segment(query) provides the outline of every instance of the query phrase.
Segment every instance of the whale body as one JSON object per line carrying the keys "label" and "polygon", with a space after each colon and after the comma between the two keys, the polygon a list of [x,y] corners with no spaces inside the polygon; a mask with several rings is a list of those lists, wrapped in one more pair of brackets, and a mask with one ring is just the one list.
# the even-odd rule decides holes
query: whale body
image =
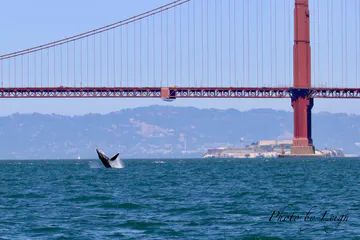
{"label": "whale body", "polygon": [[124,167],[122,162],[119,157],[119,153],[110,158],[101,150],[100,149],[96,149],[98,156],[101,161],[106,168],[122,168]]}

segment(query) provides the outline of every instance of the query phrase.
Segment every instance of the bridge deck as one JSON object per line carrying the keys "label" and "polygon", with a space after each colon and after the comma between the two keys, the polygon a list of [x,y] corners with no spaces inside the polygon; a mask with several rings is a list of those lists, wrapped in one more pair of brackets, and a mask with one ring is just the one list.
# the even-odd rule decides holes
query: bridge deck
{"label": "bridge deck", "polygon": [[167,89],[169,92],[169,98],[254,98],[290,98],[295,92],[304,91],[312,98],[321,98],[356,99],[360,98],[360,88],[319,88],[301,89],[282,87],[278,88],[270,87],[253,88],[237,87],[213,87],[209,88],[193,87],[171,87],[167,88],[155,87],[139,87],[135,88],[121,87],[56,87],[52,88],[0,88],[0,98],[157,98],[164,97],[162,94],[162,90]]}

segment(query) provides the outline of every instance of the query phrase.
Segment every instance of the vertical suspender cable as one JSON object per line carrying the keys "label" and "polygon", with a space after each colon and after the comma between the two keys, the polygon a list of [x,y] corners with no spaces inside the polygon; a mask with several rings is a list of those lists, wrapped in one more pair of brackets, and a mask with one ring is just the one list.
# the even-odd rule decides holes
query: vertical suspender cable
{"label": "vertical suspender cable", "polygon": [[85,62],[84,57],[83,40],[79,40],[78,48],[77,52],[79,60],[79,67],[78,65],[76,69],[78,76],[77,74],[77,78],[79,78],[79,86],[82,87],[83,87],[84,83],[84,60]]}
{"label": "vertical suspender cable", "polygon": [[194,86],[197,86],[196,75],[196,70],[195,72],[196,66],[196,52],[197,54],[196,47],[196,20],[195,22],[196,16],[196,1],[193,1],[193,74]]}
{"label": "vertical suspender cable", "polygon": [[201,0],[201,86],[205,86],[203,85],[204,77],[204,0]]}
{"label": "vertical suspender cable", "polygon": [[35,52],[34,55],[34,83],[35,81],[34,87],[37,87],[37,83],[36,85],[37,81],[37,52]]}
{"label": "vertical suspender cable", "polygon": [[312,2],[312,7],[311,12],[312,16],[314,16],[313,20],[314,19],[313,23],[314,27],[312,28],[313,34],[312,35],[314,39],[314,45],[313,52],[314,50],[314,55],[312,63],[314,67],[312,69],[313,77],[312,82],[312,86],[316,85],[315,84],[315,81],[317,77],[317,50],[318,52],[317,45],[317,19],[316,2],[312,1],[311,0],[310,5]]}
{"label": "vertical suspender cable", "polygon": [[242,82],[240,84],[242,87],[245,83],[245,50],[246,52],[245,47],[245,0],[244,0],[242,6],[243,6],[242,13],[242,30],[243,39],[242,44],[243,42],[242,50],[242,54],[243,54],[242,58],[242,62],[243,66],[242,65],[243,77]]}
{"label": "vertical suspender cable", "polygon": [[290,2],[292,1],[288,1],[288,32],[289,38],[288,45],[289,43],[288,52],[288,65],[289,83],[291,87],[292,85],[292,70],[291,72],[292,66],[291,62],[292,42],[291,25],[292,14],[291,13],[292,4]]}
{"label": "vertical suspender cable", "polygon": [[47,52],[47,87],[50,87],[50,50],[48,47]]}
{"label": "vertical suspender cable", "polygon": [[137,78],[137,64],[136,59],[137,59],[136,55],[137,45],[136,43],[137,39],[136,22],[134,22],[133,25],[133,47],[133,73],[133,85],[136,86]]}
{"label": "vertical suspender cable", "polygon": [[341,1],[341,27],[342,31],[341,36],[341,68],[341,84],[343,88],[344,71],[344,36],[344,5],[344,1]]}
{"label": "vertical suspender cable", "polygon": [[62,45],[59,46],[60,56],[60,83],[62,87],[63,85],[63,53],[62,49],[63,51]]}
{"label": "vertical suspender cable", "polygon": [[330,0],[330,9],[331,15],[330,20],[331,18],[331,87],[334,87],[334,23],[333,6],[333,0]]}
{"label": "vertical suspender cable", "polygon": [[137,75],[137,71],[136,56],[136,38],[137,40],[136,33],[136,22],[134,22],[133,25],[133,47],[132,45],[133,49],[133,72],[134,70],[133,77],[134,77],[133,80],[133,85],[136,86],[137,78],[136,80]]}
{"label": "vertical suspender cable", "polygon": [[348,41],[347,34],[348,36],[347,25],[347,0],[344,1],[345,7],[344,21],[345,27],[345,70],[344,87],[348,86],[346,84],[348,80],[348,73],[347,75],[348,66],[347,62],[348,58]]}
{"label": "vertical suspender cable", "polygon": [[[82,40],[78,41],[80,42],[80,87],[83,87],[83,44]],[[107,61],[107,66],[108,64],[108,59]],[[107,72],[109,72],[108,70]]]}
{"label": "vertical suspender cable", "polygon": [[[50,87],[50,51],[49,47],[46,51],[47,65],[47,87]],[[22,83],[23,85],[24,88],[24,83]]]}
{"label": "vertical suspender cable", "polygon": [[[16,56],[14,59],[14,70],[15,82],[14,87],[17,87],[18,82],[18,78],[17,80],[18,76],[17,71],[18,71],[17,60]],[[41,54],[43,53],[41,52],[40,52]]]}
{"label": "vertical suspender cable", "polygon": [[8,84],[8,87],[11,87],[11,59],[10,59],[7,61],[8,65],[7,63],[8,67],[8,82],[7,80]]}
{"label": "vertical suspender cable", "polygon": [[76,88],[76,64],[77,66],[76,61],[76,41],[74,41],[73,44],[73,59],[74,63],[72,64],[74,64],[73,69],[73,77],[74,85]]}
{"label": "vertical suspender cable", "polygon": [[232,87],[232,78],[231,74],[232,68],[231,48],[231,38],[232,40],[231,33],[231,2],[232,1],[228,0],[228,39],[229,37],[228,42],[228,58],[229,64],[228,62],[229,68],[229,75],[228,73],[230,84],[229,82],[229,87]]}
{"label": "vertical suspender cable", "polygon": [[210,80],[210,76],[209,72],[210,70],[209,68],[210,56],[209,52],[210,54],[209,46],[210,42],[209,25],[209,1],[206,1],[206,28],[207,38],[206,36],[207,42],[207,51],[206,49],[207,55],[206,53],[207,59],[206,57],[207,65],[207,74],[206,78],[207,82],[207,87],[210,87],[209,78]]}
{"label": "vertical suspender cable", "polygon": [[356,1],[356,5],[354,9],[355,11],[355,19],[356,27],[355,31],[356,37],[355,42],[356,46],[355,55],[355,87],[358,87],[358,63],[359,45],[359,24],[358,20],[360,20],[358,17],[358,15],[360,16],[358,13],[359,9],[359,1]]}
{"label": "vertical suspender cable", "polygon": [[277,69],[277,59],[278,61],[277,52],[277,9],[278,5],[276,0],[274,2],[275,6],[274,13],[274,34],[275,38],[274,45],[275,61],[275,70],[274,68],[275,75],[275,86],[278,86],[278,82]]}
{"label": "vertical suspender cable", "polygon": [[142,21],[140,21],[139,24],[139,81],[140,87],[141,87],[145,86],[142,84],[143,79],[142,78]]}
{"label": "vertical suspender cable", "polygon": [[96,37],[94,34],[93,39],[93,67],[92,65],[93,69],[93,87],[96,87]]}
{"label": "vertical suspender cable", "polygon": [[[179,49],[180,55],[179,53],[180,60],[179,58],[180,63],[179,70],[179,82],[180,84],[183,79],[183,59],[182,42],[183,42],[182,35],[182,6],[179,6]],[[175,86],[177,86],[177,82],[175,82]]]}
{"label": "vertical suspender cable", "polygon": [[224,78],[223,73],[223,53],[224,49],[223,42],[223,13],[224,15],[223,11],[222,2],[224,1],[220,1],[220,84],[222,88],[223,86],[223,82]]}
{"label": "vertical suspender cable", "polygon": [[[53,51],[53,83],[54,85],[52,86],[56,86],[56,49],[54,46]],[[75,64],[74,65],[75,67]]]}
{"label": "vertical suspender cable", "polygon": [[24,78],[23,64],[23,54],[21,57],[21,87],[23,87],[23,78],[24,80],[23,76]]}
{"label": "vertical suspender cable", "polygon": [[359,1],[357,1],[358,5],[356,7],[356,15],[357,13],[356,18],[358,19],[357,23],[358,23],[356,31],[358,35],[357,34],[358,38],[356,42],[357,44],[357,54],[356,52],[357,60],[357,66],[356,64],[357,76],[356,78],[357,88],[359,83],[358,84],[359,78],[358,80],[359,76],[359,72],[358,67],[359,69],[359,63],[358,54],[360,54],[359,50],[360,50],[359,48],[360,44],[359,39],[360,41],[359,36],[359,30],[360,32],[359,26],[360,16],[359,11],[360,5]]}
{"label": "vertical suspender cable", "polygon": [[[11,59],[10,59],[8,60],[7,61],[7,87],[11,87],[12,86],[11,82],[12,84],[11,73]],[[34,64],[31,65],[34,66]]]}
{"label": "vertical suspender cable", "polygon": [[[119,29],[119,35],[120,35],[119,37],[120,41],[119,45],[120,44],[119,50],[120,64],[120,72],[119,85],[120,87],[124,87],[123,70],[123,36],[122,31],[123,33],[123,27],[122,27],[120,28]],[[147,75],[150,76],[150,74]],[[148,20],[149,22],[149,17]]]}
{"label": "vertical suspender cable", "polygon": [[69,43],[66,43],[66,57],[67,67],[66,65],[67,73],[67,84],[71,85],[70,84],[70,73],[69,69],[70,65],[69,60]]}
{"label": "vertical suspender cable", "polygon": [[315,85],[319,84],[320,78],[321,80],[320,65],[320,59],[321,51],[320,34],[320,0],[318,0],[317,3],[317,37],[317,71],[317,78],[319,79],[314,79]]}
{"label": "vertical suspender cable", "polygon": [[90,84],[89,75],[89,39],[87,36],[86,41],[86,84],[88,88]]}
{"label": "vertical suspender cable", "polygon": [[[334,87],[334,44],[333,46],[334,40],[334,24],[333,20],[334,16],[333,15],[330,17],[331,23],[331,56],[331,87]],[[332,15],[333,13],[333,0],[330,0],[330,11]]]}
{"label": "vertical suspender cable", "polygon": [[103,47],[102,40],[102,34],[100,34],[99,37],[99,72],[100,86],[103,87],[103,83],[102,85],[103,80],[103,76],[102,75],[103,71],[102,67],[103,69],[103,56],[102,52]]}
{"label": "vertical suspender cable", "polygon": [[160,13],[160,86],[163,86],[163,13]]}
{"label": "vertical suspender cable", "polygon": [[283,58],[283,65],[282,70],[283,68],[283,86],[285,86],[287,85],[286,76],[286,54],[287,56],[286,51],[287,47],[286,40],[286,27],[287,27],[285,19],[286,19],[286,0],[284,0],[283,5],[283,23],[284,21],[283,30],[284,30],[283,35],[283,49],[284,53]]}
{"label": "vertical suspender cable", "polygon": [[328,84],[328,82],[330,79],[330,29],[330,16],[329,3],[326,4],[327,8],[327,79],[326,83]]}
{"label": "vertical suspender cable", "polygon": [[234,37],[234,86],[238,85],[237,84],[237,34],[236,17],[236,4],[237,0],[233,0],[233,13],[234,19],[233,17]]}
{"label": "vertical suspender cable", "polygon": [[[258,10],[259,6],[260,5],[256,4],[256,85],[258,88],[259,84],[259,8]],[[255,2],[258,3],[258,1]]]}
{"label": "vertical suspender cable", "polygon": [[188,18],[187,21],[187,40],[188,56],[188,60],[187,58],[188,66],[188,86],[191,86],[190,81],[190,57],[191,59],[190,54],[190,5],[191,4],[187,3],[187,8],[188,6],[187,13]]}
{"label": "vertical suspender cable", "polygon": [[[150,83],[150,20],[151,19],[147,18],[147,74],[146,78],[147,86],[148,86],[152,85]],[[121,61],[120,65],[122,65],[122,60],[119,61]],[[121,60],[121,55],[123,54],[120,54],[120,58]]]}
{"label": "vertical suspender cable", "polygon": [[128,23],[126,26],[126,31],[125,29],[126,35],[126,64],[126,87],[129,87],[129,28],[130,30]]}
{"label": "vertical suspender cable", "polygon": [[169,13],[167,13],[166,22],[166,85],[169,86],[169,67],[170,69],[169,60],[169,34],[170,36],[169,31]]}
{"label": "vertical suspender cable", "polygon": [[272,22],[273,18],[272,13],[273,4],[271,3],[274,1],[270,0],[270,86],[272,86],[273,78],[273,48],[273,36],[272,27],[273,29]]}
{"label": "vertical suspender cable", "polygon": [[[40,87],[43,87],[43,51],[40,51]],[[16,57],[15,59],[17,59]]]}
{"label": "vertical suspender cable", "polygon": [[13,65],[14,79],[14,85],[10,87],[16,87],[17,78],[16,73],[16,58],[14,58],[13,61]]}
{"label": "vertical suspender cable", "polygon": [[217,43],[218,37],[218,25],[217,16],[218,18],[217,9],[217,2],[219,1],[215,1],[215,9],[214,7],[215,15],[215,84],[217,88],[218,86],[218,41]]}
{"label": "vertical suspender cable", "polygon": [[149,77],[149,83],[152,82],[151,86],[155,86],[155,68],[156,64],[155,53],[155,22],[155,18],[156,17],[152,16],[152,31],[151,35],[152,39],[152,78],[151,76],[152,80],[151,82],[150,78],[150,74]]}
{"label": "vertical suspender cable", "polygon": [[24,57],[22,54],[21,59],[21,87],[24,87],[24,67],[23,69],[24,61]]}
{"label": "vertical suspender cable", "polygon": [[176,85],[177,79],[177,25],[176,20],[177,16],[176,12],[176,8],[174,8],[174,80]]}
{"label": "vertical suspender cable", "polygon": [[1,60],[0,63],[0,70],[1,84],[2,89],[4,87],[3,80],[3,62],[5,62]]}
{"label": "vertical suspender cable", "polygon": [[[27,87],[30,87],[30,54],[27,54]],[[4,87],[3,81],[2,83],[2,87]]]}
{"label": "vertical suspender cable", "polygon": [[151,85],[156,86],[157,86],[156,83],[156,75],[155,77],[156,73],[155,69],[156,67],[156,58],[155,53],[156,49],[155,51],[156,46],[155,41],[156,43],[155,38],[155,16],[153,16],[152,21],[153,19],[152,24],[152,28],[153,28],[152,30],[153,34],[152,32],[153,42],[153,49],[152,53],[153,57],[153,84]]}
{"label": "vertical suspender cable", "polygon": [[[116,35],[115,29],[112,30],[113,34],[113,47],[112,51],[113,59],[113,86],[116,87],[116,79],[117,81],[116,72],[117,74],[116,69],[116,43],[115,45],[116,40],[116,36],[115,33]],[[88,37],[87,39],[87,57],[88,55]],[[88,58],[87,60],[87,72],[88,70]]]}
{"label": "vertical suspender cable", "polygon": [[264,26],[263,17],[263,4],[260,4],[260,29],[261,35],[260,39],[261,43],[261,84],[263,87],[264,83],[264,37],[263,24]]}

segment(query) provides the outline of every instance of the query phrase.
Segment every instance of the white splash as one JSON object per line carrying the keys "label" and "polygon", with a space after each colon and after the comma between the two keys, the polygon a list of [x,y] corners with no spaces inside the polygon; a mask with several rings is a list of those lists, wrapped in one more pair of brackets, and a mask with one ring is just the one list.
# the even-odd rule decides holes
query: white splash
{"label": "white splash", "polygon": [[154,163],[159,164],[164,164],[166,162],[159,160],[155,161],[154,162]]}
{"label": "white splash", "polygon": [[114,160],[113,161],[109,161],[109,165],[110,164],[112,168],[120,168],[118,169],[124,168],[124,164],[122,160],[118,157]]}

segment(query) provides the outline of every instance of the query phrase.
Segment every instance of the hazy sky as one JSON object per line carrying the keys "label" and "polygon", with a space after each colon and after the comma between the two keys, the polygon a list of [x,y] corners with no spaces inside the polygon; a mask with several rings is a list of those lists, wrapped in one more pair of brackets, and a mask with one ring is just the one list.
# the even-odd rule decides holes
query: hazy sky
{"label": "hazy sky", "polygon": [[[0,23],[1,29],[0,52],[5,53],[45,43],[118,21],[153,8],[170,1],[168,0],[106,0],[100,1],[78,0],[74,1],[66,0],[57,1],[39,0],[28,1],[24,0],[13,0],[11,1],[3,1],[1,5]],[[242,99],[236,100],[177,100],[171,103],[166,103],[158,99],[143,100],[137,99],[81,99],[77,100],[57,99],[52,100],[36,99],[31,100],[21,99],[1,100],[0,115],[6,115],[17,112],[26,113],[33,112],[67,114],[72,115],[92,112],[105,113],[131,107],[144,106],[155,104],[161,104],[181,106],[193,106],[201,108],[233,108],[241,110],[256,108],[271,108],[291,111],[290,100],[246,100]],[[356,113],[360,111],[358,100],[316,100],[314,108],[316,112],[322,111]],[[320,33],[320,42],[326,33]],[[324,67],[323,71],[324,77],[326,71]],[[350,14],[349,21],[353,20]],[[318,71],[321,76],[321,67]],[[356,31],[349,29],[350,33]],[[353,9],[350,4],[349,10]],[[318,54],[324,58],[325,55]],[[316,29],[316,24],[312,30]],[[355,3],[351,0],[349,2]]]}

